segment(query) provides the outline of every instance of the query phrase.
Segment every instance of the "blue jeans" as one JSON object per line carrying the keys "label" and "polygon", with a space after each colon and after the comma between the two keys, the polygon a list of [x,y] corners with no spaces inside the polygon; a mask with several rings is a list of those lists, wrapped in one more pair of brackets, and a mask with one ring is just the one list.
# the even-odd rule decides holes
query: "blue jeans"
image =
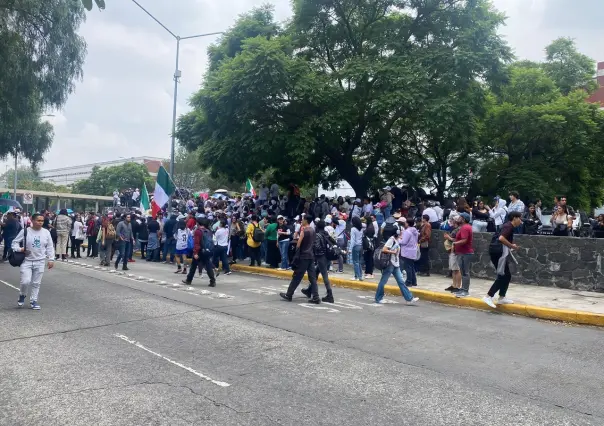
{"label": "blue jeans", "polygon": [[378,285],[375,297],[375,301],[379,302],[383,299],[384,295],[384,288],[390,276],[394,275],[402,295],[406,301],[411,301],[413,298],[413,296],[409,289],[405,285],[401,271],[399,267],[396,267],[391,264],[382,272],[382,276]]}
{"label": "blue jeans", "polygon": [[223,270],[226,273],[230,272],[230,270],[227,253],[227,246],[223,246],[217,245],[215,248],[214,253],[213,260],[215,268],[218,269],[219,265],[219,261],[221,261]]}
{"label": "blue jeans", "polygon": [[354,270],[355,278],[357,278],[361,280],[363,280],[363,276],[362,272],[361,263],[362,247],[361,245],[357,245],[352,248],[352,259]]}
{"label": "blue jeans", "polygon": [[470,271],[471,263],[473,258],[473,254],[457,254],[457,261],[460,268],[460,271],[462,275],[462,289],[469,292],[470,282]]}
{"label": "blue jeans", "polygon": [[118,247],[118,254],[114,265],[118,265],[121,261],[123,262],[123,266],[126,267],[128,262],[130,250],[132,245],[130,241],[120,241]]}
{"label": "blue jeans", "polygon": [[[267,248],[267,241],[266,239],[261,243],[260,250],[260,254],[261,260],[262,262],[266,262]],[[261,266],[260,264],[259,266]]]}
{"label": "blue jeans", "polygon": [[385,219],[389,218],[390,216],[391,211],[392,207],[393,206],[389,205],[385,207],[384,208],[384,215]]}
{"label": "blue jeans", "polygon": [[290,240],[289,239],[285,240],[279,241],[279,246],[281,257],[281,268],[284,269],[288,269],[289,267],[288,259]]}
{"label": "blue jeans", "polygon": [[173,238],[168,238],[164,244],[163,249],[163,261],[167,261],[167,256],[169,253],[170,257],[170,262],[174,262],[175,256],[175,252],[176,240]]}

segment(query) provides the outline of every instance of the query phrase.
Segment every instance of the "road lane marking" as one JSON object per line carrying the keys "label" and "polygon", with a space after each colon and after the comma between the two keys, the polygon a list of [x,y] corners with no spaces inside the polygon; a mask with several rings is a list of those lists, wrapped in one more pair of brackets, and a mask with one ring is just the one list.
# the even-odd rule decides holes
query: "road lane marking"
{"label": "road lane marking", "polygon": [[14,289],[18,291],[20,291],[20,289],[7,282],[0,280],[0,283],[5,284],[5,285]]}
{"label": "road lane marking", "polygon": [[232,386],[228,383],[224,382],[215,380],[208,376],[173,360],[149,349],[140,343],[127,337],[127,336],[118,334],[114,334],[114,336],[143,350],[170,363],[191,373],[197,376],[218,386],[223,387],[227,387]]}
{"label": "road lane marking", "polygon": [[320,310],[324,310],[330,313],[339,313],[340,311],[336,309],[323,306],[322,306],[311,304],[300,303],[297,305],[307,308]]}

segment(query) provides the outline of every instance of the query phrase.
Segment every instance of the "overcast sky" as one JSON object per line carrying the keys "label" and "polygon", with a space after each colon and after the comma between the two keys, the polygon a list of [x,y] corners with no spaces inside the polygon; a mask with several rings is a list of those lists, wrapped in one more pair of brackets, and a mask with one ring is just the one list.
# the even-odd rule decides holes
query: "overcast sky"
{"label": "overcast sky", "polygon": [[[55,140],[42,169],[54,168],[116,159],[120,157],[145,156],[168,157],[170,148],[175,40],[130,0],[107,0],[107,10],[90,12],[80,31],[89,46],[84,69],[84,77],[62,111],[53,112],[56,116],[48,119],[55,125]],[[600,47],[604,36],[604,9],[598,4],[603,0],[494,0],[494,5],[508,16],[507,25],[501,31],[520,59],[542,60],[544,46],[557,37],[566,36],[574,38],[580,50],[595,59],[604,61],[604,50]],[[263,2],[251,0],[139,0],[139,2],[175,33],[181,36],[225,30],[235,22],[236,16]],[[184,41],[181,45],[181,61],[182,79],[179,85],[178,114],[188,111],[187,101],[191,94],[198,89],[206,64],[206,48],[216,37]],[[290,14],[289,0],[273,0],[278,20],[285,20]]]}

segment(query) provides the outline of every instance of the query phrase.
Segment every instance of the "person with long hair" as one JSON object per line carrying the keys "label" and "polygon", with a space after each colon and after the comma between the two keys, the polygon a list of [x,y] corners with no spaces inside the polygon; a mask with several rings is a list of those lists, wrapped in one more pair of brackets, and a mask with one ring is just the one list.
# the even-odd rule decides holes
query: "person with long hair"
{"label": "person with long hair", "polygon": [[569,236],[569,232],[572,228],[573,219],[569,213],[568,208],[566,205],[559,204],[550,220],[553,227],[553,236]]}
{"label": "person with long hair", "polygon": [[363,276],[361,266],[361,255],[363,250],[362,241],[363,237],[362,226],[362,222],[359,216],[354,216],[352,219],[352,225],[350,241],[350,245],[352,252],[352,259],[354,271],[354,280],[363,281]]}

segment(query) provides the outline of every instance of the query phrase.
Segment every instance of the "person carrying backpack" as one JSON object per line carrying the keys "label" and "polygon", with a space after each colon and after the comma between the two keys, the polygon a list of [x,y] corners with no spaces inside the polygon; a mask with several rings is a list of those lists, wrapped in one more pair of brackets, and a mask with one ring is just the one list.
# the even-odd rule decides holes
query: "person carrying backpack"
{"label": "person carrying backpack", "polygon": [[[325,230],[326,223],[321,219],[320,221],[316,222],[316,228],[315,239],[313,245],[313,249],[316,265],[316,277],[320,273],[327,291],[327,295],[321,299],[323,302],[334,303],[333,292],[329,279],[328,272],[330,261],[327,257],[330,245],[335,246],[336,242]],[[312,295],[311,290],[311,284],[305,289],[300,291],[310,299]]]}
{"label": "person carrying backpack", "polygon": [[210,224],[208,218],[198,218],[197,220],[198,226],[194,232],[193,238],[194,240],[193,257],[190,269],[186,279],[182,281],[185,285],[190,285],[197,269],[201,270],[205,268],[210,280],[209,287],[216,287],[216,278],[214,272],[214,267],[212,263],[212,260],[214,245],[211,231],[209,229]]}
{"label": "person carrying backpack", "polygon": [[249,266],[255,266],[256,263],[260,268],[261,262],[260,249],[261,245],[264,240],[264,231],[260,227],[259,223],[259,219],[257,215],[252,215],[251,221],[246,230],[247,244],[249,248],[251,261]]}

